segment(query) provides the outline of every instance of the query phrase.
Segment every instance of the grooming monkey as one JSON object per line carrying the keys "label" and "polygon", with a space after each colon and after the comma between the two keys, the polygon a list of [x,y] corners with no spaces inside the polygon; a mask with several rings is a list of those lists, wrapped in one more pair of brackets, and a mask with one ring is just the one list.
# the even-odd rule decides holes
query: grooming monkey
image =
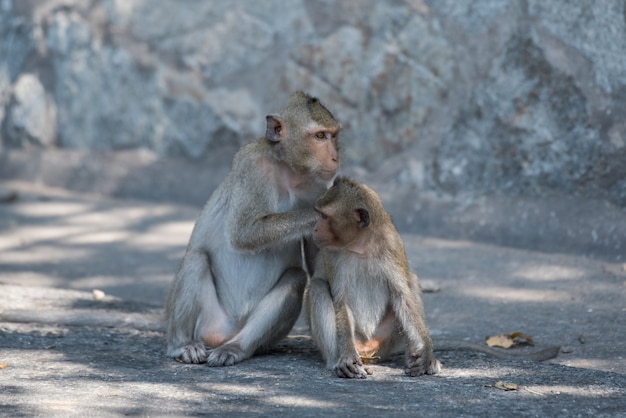
{"label": "grooming monkey", "polygon": [[[426,324],[418,278],[410,270],[402,239],[376,193],[368,187],[345,178],[338,178],[333,186],[315,203],[319,216],[314,228],[313,239],[320,248],[315,265],[314,275],[305,292],[305,311],[312,335],[327,364],[339,377],[364,378],[371,372],[363,365],[362,359],[388,360],[393,354],[405,351],[405,373],[412,376],[439,373],[441,366],[433,353],[433,344]],[[461,350],[478,351],[504,358],[541,361],[558,355],[559,347],[552,347],[533,354],[507,354],[477,344],[454,340],[435,340],[435,350]]]}
{"label": "grooming monkey", "polygon": [[281,339],[290,331],[299,314],[307,278],[302,266],[301,246],[304,238],[310,235],[317,218],[313,205],[318,197],[332,184],[339,167],[338,136],[341,126],[328,109],[316,98],[297,91],[280,113],[266,116],[266,136],[241,148],[234,157],[231,171],[209,199],[193,230],[187,250],[170,289],[166,304],[167,354],[185,363],[206,363],[211,366],[228,366],[241,361]]}

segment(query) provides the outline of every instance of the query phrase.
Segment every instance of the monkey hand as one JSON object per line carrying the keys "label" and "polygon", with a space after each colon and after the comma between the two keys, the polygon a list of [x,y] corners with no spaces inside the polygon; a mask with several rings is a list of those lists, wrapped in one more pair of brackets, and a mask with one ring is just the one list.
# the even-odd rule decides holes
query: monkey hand
{"label": "monkey hand", "polygon": [[356,353],[352,355],[345,355],[341,356],[335,365],[334,370],[338,377],[345,378],[352,378],[365,379],[367,375],[371,375],[372,373],[369,368],[364,367],[361,359],[359,355]]}
{"label": "monkey hand", "polygon": [[207,365],[212,367],[227,366],[231,366],[244,360],[249,357],[237,344],[225,344],[210,351],[207,360]]}
{"label": "monkey hand", "polygon": [[203,363],[207,361],[207,355],[205,347],[203,343],[197,341],[181,348],[181,354],[175,357],[175,360],[184,363],[189,363],[196,364]]}
{"label": "monkey hand", "polygon": [[441,371],[441,363],[434,356],[432,350],[428,353],[419,352],[413,353],[407,353],[407,357],[405,373],[413,377],[426,374],[430,375],[437,374]]}

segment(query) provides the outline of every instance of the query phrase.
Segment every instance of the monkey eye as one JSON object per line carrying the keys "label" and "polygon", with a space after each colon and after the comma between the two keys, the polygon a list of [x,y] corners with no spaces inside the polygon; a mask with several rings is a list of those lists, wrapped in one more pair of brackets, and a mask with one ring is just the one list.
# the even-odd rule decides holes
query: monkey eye
{"label": "monkey eye", "polygon": [[321,131],[315,134],[315,137],[319,139],[325,139],[326,137],[325,133]]}

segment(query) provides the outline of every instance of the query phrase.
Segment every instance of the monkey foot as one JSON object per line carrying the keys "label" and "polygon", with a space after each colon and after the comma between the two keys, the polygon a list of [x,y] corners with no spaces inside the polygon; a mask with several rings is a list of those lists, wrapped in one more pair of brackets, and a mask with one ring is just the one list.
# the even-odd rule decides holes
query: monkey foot
{"label": "monkey foot", "polygon": [[416,376],[420,376],[425,374],[429,375],[438,374],[441,370],[441,363],[437,359],[428,357],[425,359],[421,357],[412,357],[407,363],[407,367],[405,370],[405,374],[415,377]]}
{"label": "monkey foot", "polygon": [[237,345],[233,344],[227,344],[217,347],[209,352],[207,360],[207,365],[212,367],[231,366],[244,360],[248,357],[244,351]]}
{"label": "monkey foot", "polygon": [[178,361],[185,363],[199,364],[207,361],[207,355],[205,347],[203,343],[199,342],[194,342],[190,344],[181,348],[182,353],[174,358]]}

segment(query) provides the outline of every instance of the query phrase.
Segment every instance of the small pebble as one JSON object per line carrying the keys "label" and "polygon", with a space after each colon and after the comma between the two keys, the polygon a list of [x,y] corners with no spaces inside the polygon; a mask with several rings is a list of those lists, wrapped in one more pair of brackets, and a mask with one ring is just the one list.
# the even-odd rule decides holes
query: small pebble
{"label": "small pebble", "polygon": [[93,298],[96,301],[100,301],[104,299],[106,295],[104,291],[97,289],[92,290]]}

